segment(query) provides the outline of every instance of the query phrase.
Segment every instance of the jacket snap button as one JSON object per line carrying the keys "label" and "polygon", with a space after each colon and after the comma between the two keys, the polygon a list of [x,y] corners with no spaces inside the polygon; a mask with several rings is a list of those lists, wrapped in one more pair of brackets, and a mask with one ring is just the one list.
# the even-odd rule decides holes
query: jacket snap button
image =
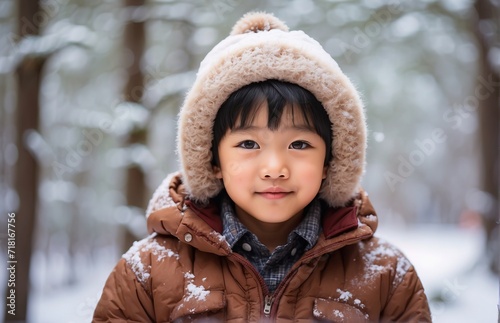
{"label": "jacket snap button", "polygon": [[293,248],[291,251],[291,256],[295,256],[296,252],[297,252],[297,248]]}
{"label": "jacket snap button", "polygon": [[243,243],[242,246],[243,250],[248,251],[246,252],[250,252],[252,249],[251,245],[247,243]]}
{"label": "jacket snap button", "polygon": [[187,243],[191,242],[193,237],[192,236],[190,233],[186,233],[184,237],[186,242],[189,242]]}

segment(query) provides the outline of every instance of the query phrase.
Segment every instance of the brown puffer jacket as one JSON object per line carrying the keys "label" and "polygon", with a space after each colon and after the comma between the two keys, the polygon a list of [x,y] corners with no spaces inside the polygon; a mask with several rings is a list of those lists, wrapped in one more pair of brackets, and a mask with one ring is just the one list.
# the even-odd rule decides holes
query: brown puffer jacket
{"label": "brown puffer jacket", "polygon": [[431,322],[430,313],[422,285],[412,265],[395,247],[373,236],[377,226],[377,217],[366,193],[361,192],[350,206],[328,210],[323,217],[323,231],[316,245],[296,263],[273,294],[269,296],[264,281],[248,261],[231,250],[221,234],[222,225],[216,205],[200,208],[184,199],[183,188],[180,178],[171,176],[165,188],[155,195],[156,203],[148,217],[148,230],[153,233],[147,238],[134,244],[118,263],[108,279],[94,314],[93,322],[170,322],[197,321],[260,322],[265,320],[302,322],[321,321],[348,322]]}

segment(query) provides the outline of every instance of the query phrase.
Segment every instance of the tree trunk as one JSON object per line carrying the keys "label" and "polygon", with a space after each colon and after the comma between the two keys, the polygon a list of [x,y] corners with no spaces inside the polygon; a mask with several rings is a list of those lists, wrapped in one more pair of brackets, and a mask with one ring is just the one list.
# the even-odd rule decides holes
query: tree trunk
{"label": "tree trunk", "polygon": [[[144,78],[140,64],[144,52],[145,42],[145,21],[132,21],[128,20],[124,30],[124,46],[129,55],[132,57],[132,61],[127,70],[128,77],[124,92],[124,97],[126,101],[137,103],[141,102],[144,89]],[[128,166],[126,177],[126,198],[128,206],[137,207],[141,209],[145,209],[146,197],[146,192],[145,175],[140,165],[132,164]],[[147,129],[141,128],[135,128],[129,135],[127,146],[130,147],[136,144],[145,144],[147,139]],[[123,250],[127,250],[136,238],[129,229],[125,225],[123,245]],[[143,6],[146,0],[124,0],[124,6],[130,8]]]}
{"label": "tree trunk", "polygon": [[[19,64],[16,71],[17,75],[17,100],[16,143],[18,151],[18,158],[15,170],[15,188],[19,196],[20,203],[15,218],[15,263],[9,264],[15,267],[15,288],[7,288],[7,297],[15,294],[15,312],[10,311],[11,307],[6,307],[5,322],[17,322],[26,321],[28,300],[30,285],[29,275],[34,227],[37,221],[37,213],[38,165],[34,156],[27,147],[26,137],[30,130],[38,130],[39,114],[39,94],[43,68],[45,61],[45,57],[36,57],[26,56]],[[39,2],[31,0],[20,0],[18,4],[18,30],[20,38],[30,35],[39,35],[39,26],[35,18],[40,9]]]}
{"label": "tree trunk", "polygon": [[498,237],[498,225],[500,210],[499,206],[500,158],[499,154],[500,148],[500,130],[499,126],[500,114],[500,79],[491,62],[488,58],[489,51],[500,43],[498,31],[500,16],[499,11],[489,0],[477,0],[475,6],[477,17],[475,31],[479,46],[480,60],[478,84],[476,86],[475,96],[479,99],[479,112],[480,136],[482,157],[481,164],[482,175],[481,179],[482,189],[490,198],[482,216],[487,236],[487,249],[490,256],[492,270],[498,273],[500,272],[499,255],[500,250],[499,245],[500,241]]}

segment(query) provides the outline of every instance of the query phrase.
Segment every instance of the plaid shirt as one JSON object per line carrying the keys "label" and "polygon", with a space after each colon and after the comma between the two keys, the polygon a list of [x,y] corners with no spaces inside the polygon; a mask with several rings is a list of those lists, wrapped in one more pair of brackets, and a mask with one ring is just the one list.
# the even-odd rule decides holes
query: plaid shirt
{"label": "plaid shirt", "polygon": [[321,207],[320,202],[316,199],[311,202],[302,221],[288,236],[286,245],[278,246],[271,254],[266,246],[261,243],[256,236],[245,227],[238,219],[235,214],[232,202],[226,197],[222,203],[221,212],[223,227],[223,234],[233,251],[245,257],[257,270],[263,278],[268,288],[270,293],[274,292],[279,284],[294,264],[305,252],[313,247],[318,239],[321,226]]}

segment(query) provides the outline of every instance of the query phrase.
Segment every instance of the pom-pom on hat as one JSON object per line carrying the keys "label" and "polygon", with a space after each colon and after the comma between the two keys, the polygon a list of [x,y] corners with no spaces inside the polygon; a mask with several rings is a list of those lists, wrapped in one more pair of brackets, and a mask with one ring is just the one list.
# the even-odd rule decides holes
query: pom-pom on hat
{"label": "pom-pom on hat", "polygon": [[244,15],[234,26],[230,34],[231,35],[235,35],[253,32],[268,31],[273,29],[276,30],[281,30],[285,32],[289,31],[288,27],[279,19],[274,16],[274,15],[262,12],[252,12]]}
{"label": "pom-pom on hat", "polygon": [[273,79],[294,83],[308,90],[323,104],[332,124],[332,158],[328,166],[327,176],[322,185],[319,196],[331,206],[343,206],[356,195],[364,169],[366,142],[366,128],[363,104],[356,89],[331,56],[323,49],[319,43],[301,31],[289,31],[287,26],[272,14],[257,12],[245,14],[235,25],[230,35],[214,47],[201,63],[195,82],[187,94],[179,115],[179,121],[177,141],[182,177],[190,198],[195,201],[205,203],[220,192],[224,185],[213,173],[211,147],[213,136],[213,124],[218,110],[231,93],[250,83]]}

